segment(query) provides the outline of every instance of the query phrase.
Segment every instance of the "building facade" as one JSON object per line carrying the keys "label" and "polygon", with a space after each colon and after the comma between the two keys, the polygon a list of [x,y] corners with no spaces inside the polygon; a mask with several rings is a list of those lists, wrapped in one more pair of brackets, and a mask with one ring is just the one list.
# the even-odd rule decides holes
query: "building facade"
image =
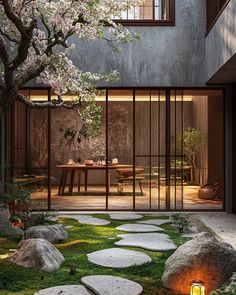
{"label": "building facade", "polygon": [[[32,195],[33,201],[40,203],[43,209],[70,210],[144,210],[152,211],[167,210],[225,210],[229,212],[236,212],[236,205],[233,197],[234,193],[235,161],[233,154],[235,144],[234,137],[236,123],[233,112],[235,91],[236,71],[236,0],[225,1],[185,0],[146,0],[142,6],[131,11],[122,12],[120,22],[132,32],[141,34],[141,39],[122,46],[122,54],[113,53],[108,43],[103,40],[92,42],[81,40],[76,46],[79,50],[73,52],[72,60],[81,69],[85,71],[105,73],[117,69],[120,75],[116,83],[99,85],[105,90],[105,95],[96,99],[103,110],[102,117],[102,132],[99,138],[88,143],[81,143],[75,146],[72,141],[80,123],[76,118],[59,110],[49,110],[41,111],[29,110],[24,106],[16,104],[6,117],[7,133],[7,143],[2,150],[2,155],[7,157],[11,167],[10,176],[21,183],[23,174],[29,182],[34,182],[35,177],[39,177],[39,186]],[[78,172],[79,180],[75,180],[74,172],[68,175],[62,171],[60,166],[71,159],[77,162],[87,160],[92,155],[93,159],[107,158],[104,169],[91,172],[87,168]],[[51,99],[50,90],[30,87],[24,90],[31,100]],[[198,147],[193,162],[187,151],[186,143],[190,131],[200,138],[194,144]],[[124,165],[123,169],[131,169],[132,173],[126,178],[119,169],[111,169],[108,162],[114,158]],[[86,193],[79,192],[77,203],[72,182]],[[65,184],[69,184],[69,193],[63,196]],[[213,193],[204,197],[203,192]],[[107,35],[110,27],[106,27]],[[202,186],[206,190],[200,192]],[[89,182],[91,192],[87,187]],[[2,128],[3,134],[6,129]]]}

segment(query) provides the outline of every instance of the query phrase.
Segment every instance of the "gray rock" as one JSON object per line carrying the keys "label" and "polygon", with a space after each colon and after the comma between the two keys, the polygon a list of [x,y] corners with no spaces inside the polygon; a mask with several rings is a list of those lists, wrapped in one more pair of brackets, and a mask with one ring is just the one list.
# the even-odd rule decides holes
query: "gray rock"
{"label": "gray rock", "polygon": [[115,242],[115,245],[120,246],[127,246],[143,248],[144,249],[154,251],[165,251],[174,250],[177,248],[176,246],[171,240],[168,235],[160,233],[138,233],[134,234],[122,234],[117,236],[122,240]]}
{"label": "gray rock", "polygon": [[34,268],[48,272],[52,272],[58,270],[61,264],[64,260],[64,258],[60,252],[55,248],[56,247],[44,239],[34,239],[30,239],[21,241],[19,245],[19,249],[13,254],[7,258],[7,261],[25,267],[30,268]]}
{"label": "gray rock", "polygon": [[121,225],[115,228],[118,230],[129,232],[140,232],[138,233],[145,232],[157,232],[164,231],[163,229],[157,226],[145,224],[139,224],[136,223],[132,224],[127,224]]}
{"label": "gray rock", "polygon": [[22,236],[24,231],[19,228],[15,227],[12,226],[10,221],[6,216],[2,215],[2,217],[0,214],[0,236],[8,236],[15,235]]}
{"label": "gray rock", "polygon": [[113,268],[125,268],[136,265],[141,265],[152,261],[152,259],[146,254],[141,252],[123,249],[116,248],[112,248],[110,249],[106,249],[94,252],[87,254],[88,260],[93,263],[101,266]]}
{"label": "gray rock", "polygon": [[0,216],[3,216],[7,218],[8,219],[10,219],[10,214],[8,205],[7,207],[3,206],[0,205]]}
{"label": "gray rock", "polygon": [[143,289],[141,285],[135,282],[122,278],[114,276],[104,275],[93,275],[95,276],[91,276],[83,277],[81,280],[82,284],[84,285],[92,291],[97,295],[138,295],[142,293]]}
{"label": "gray rock", "polygon": [[169,219],[150,219],[148,220],[140,221],[137,223],[143,224],[147,224],[159,226],[164,224],[171,223],[171,220]]}
{"label": "gray rock", "polygon": [[71,218],[77,220],[79,223],[84,224],[100,226],[102,226],[110,224],[110,221],[109,221],[99,218],[94,217],[90,215],[86,215],[80,214],[82,215],[77,214],[79,215],[61,215],[57,218],[63,217],[61,218]]}
{"label": "gray rock", "polygon": [[185,229],[184,233],[181,235],[184,237],[192,238],[198,235],[199,234],[199,230],[195,227],[190,227],[192,228]]}
{"label": "gray rock", "polygon": [[210,291],[215,290],[227,280],[231,277],[232,273],[236,271],[236,251],[229,245],[223,242],[219,241],[212,235],[208,233],[201,233],[178,248],[173,255],[168,258],[165,264],[165,270],[162,279],[164,286],[179,294],[185,294],[189,292],[189,286],[192,280],[203,280],[206,285],[206,295]]}
{"label": "gray rock", "polygon": [[110,218],[113,220],[119,220],[121,221],[125,220],[123,221],[134,220],[141,219],[144,217],[140,214],[132,213],[111,213],[113,214],[109,214]]}
{"label": "gray rock", "polygon": [[63,286],[58,286],[45,289],[39,291],[33,294],[36,295],[59,295],[57,294],[64,295],[91,295],[92,293],[87,290],[84,286],[80,285],[61,285]]}
{"label": "gray rock", "polygon": [[68,238],[68,234],[62,224],[59,225],[57,224],[53,225],[41,226],[33,226],[26,230],[25,233],[25,239],[39,238],[44,239],[52,243],[57,243],[61,241],[63,241]]}

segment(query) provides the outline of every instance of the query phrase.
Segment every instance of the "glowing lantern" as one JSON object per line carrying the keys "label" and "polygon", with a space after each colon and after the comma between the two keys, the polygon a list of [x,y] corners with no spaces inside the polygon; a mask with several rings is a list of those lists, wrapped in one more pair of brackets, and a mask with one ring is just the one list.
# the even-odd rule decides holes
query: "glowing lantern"
{"label": "glowing lantern", "polygon": [[199,281],[195,280],[191,282],[191,286],[190,295],[205,295],[205,286],[203,281]]}

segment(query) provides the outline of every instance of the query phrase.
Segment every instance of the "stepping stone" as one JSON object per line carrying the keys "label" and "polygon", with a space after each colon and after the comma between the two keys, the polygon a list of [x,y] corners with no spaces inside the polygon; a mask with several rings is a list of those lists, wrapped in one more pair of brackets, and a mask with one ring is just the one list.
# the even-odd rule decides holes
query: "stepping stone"
{"label": "stepping stone", "polygon": [[113,214],[109,214],[110,218],[110,219],[115,220],[123,221],[124,219],[124,221],[133,220],[142,219],[143,217],[142,215],[133,213],[111,213]]}
{"label": "stepping stone", "polygon": [[58,286],[45,289],[42,290],[35,293],[33,294],[36,295],[59,295],[57,294],[64,295],[92,295],[92,293],[87,290],[84,286],[80,285],[61,285],[63,286]]}
{"label": "stepping stone", "polygon": [[100,226],[102,226],[110,224],[110,221],[109,221],[102,219],[94,217],[90,215],[81,215],[77,214],[79,215],[62,215],[58,217],[67,218],[72,218],[78,221],[79,223],[84,224]]}
{"label": "stepping stone", "polygon": [[154,251],[165,251],[174,250],[177,248],[176,246],[171,240],[168,235],[160,233],[141,233],[137,234],[122,234],[117,236],[122,240],[115,242],[116,247],[117,246],[127,246],[143,248],[144,249]]}
{"label": "stepping stone", "polygon": [[141,224],[135,223],[133,224],[127,224],[121,225],[115,228],[118,230],[129,232],[135,232],[139,233],[144,232],[158,232],[163,231],[165,230],[157,226],[145,224]]}
{"label": "stepping stone", "polygon": [[147,224],[159,226],[165,224],[173,222],[169,219],[148,219],[150,220],[139,221],[137,222],[143,224]]}
{"label": "stepping stone", "polygon": [[101,266],[113,268],[125,268],[130,267],[136,265],[141,265],[152,261],[152,259],[146,254],[141,252],[123,249],[115,248],[109,248],[111,249],[107,249],[94,252],[87,254],[88,260],[93,263]]}
{"label": "stepping stone", "polygon": [[141,285],[135,282],[122,278],[116,276],[102,275],[95,275],[93,276],[87,276],[82,278],[81,281],[86,287],[92,291],[97,295],[139,295],[142,293],[143,289]]}
{"label": "stepping stone", "polygon": [[75,226],[68,225],[63,227],[66,229],[70,229],[74,227]]}

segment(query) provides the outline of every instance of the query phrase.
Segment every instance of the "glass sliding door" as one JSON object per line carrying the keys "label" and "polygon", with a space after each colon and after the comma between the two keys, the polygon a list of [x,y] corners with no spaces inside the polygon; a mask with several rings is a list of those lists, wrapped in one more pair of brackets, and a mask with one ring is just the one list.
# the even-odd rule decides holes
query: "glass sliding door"
{"label": "glass sliding door", "polygon": [[[212,89],[131,89],[106,89],[102,95],[96,97],[95,102],[101,110],[101,124],[100,133],[86,138],[83,134],[83,122],[76,112],[63,109],[30,109],[17,101],[7,121],[12,133],[12,147],[8,149],[11,162],[10,177],[17,182],[32,189],[33,209],[74,210],[135,210],[139,211],[180,210],[222,210],[224,206],[224,102],[222,90]],[[32,101],[45,101],[55,98],[48,89],[22,90]],[[67,104],[74,97],[66,96]]]}
{"label": "glass sliding door", "polygon": [[[50,192],[49,187],[49,121],[49,110],[47,109],[40,110],[36,109],[30,109],[20,102],[15,102],[13,110],[13,128],[12,132],[13,136],[12,143],[13,148],[12,159],[12,181],[19,185],[29,189],[31,191],[32,203],[32,209],[36,210],[41,209],[47,210],[50,202],[49,196]],[[32,90],[24,90],[21,92],[31,100],[38,101],[47,101],[49,96],[48,90],[36,89]]]}

